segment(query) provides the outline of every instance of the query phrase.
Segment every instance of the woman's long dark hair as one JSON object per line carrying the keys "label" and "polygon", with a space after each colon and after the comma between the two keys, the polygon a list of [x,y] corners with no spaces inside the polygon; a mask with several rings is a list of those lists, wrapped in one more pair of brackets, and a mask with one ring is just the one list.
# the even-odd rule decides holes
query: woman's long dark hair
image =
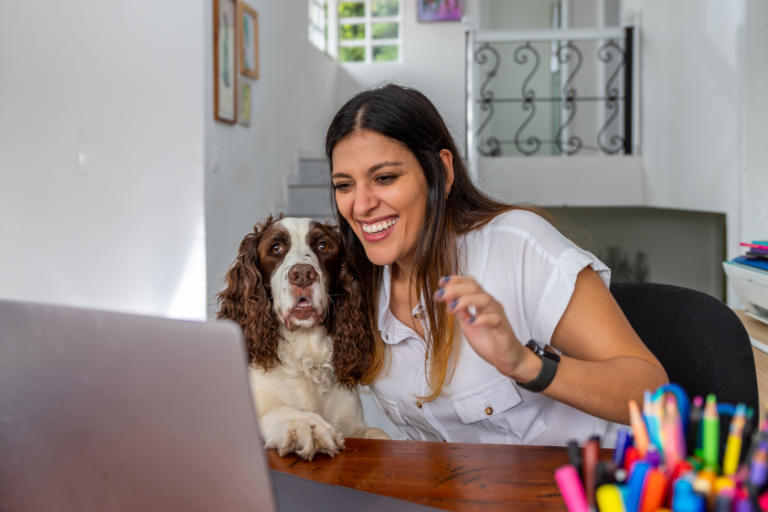
{"label": "woman's long dark hair", "polygon": [[[439,277],[458,274],[459,259],[457,237],[484,226],[501,213],[523,207],[505,204],[488,197],[474,185],[450,133],[438,111],[426,96],[413,89],[391,84],[360,93],[349,100],[338,112],[329,126],[326,137],[325,152],[333,173],[333,150],[339,142],[356,133],[365,130],[377,132],[406,146],[415,156],[425,175],[428,189],[426,215],[415,247],[415,267],[411,279],[415,281],[417,297],[423,296],[426,315],[428,321],[427,340],[428,359],[426,367],[431,393],[425,400],[434,400],[439,395],[446,380],[449,358],[458,330],[445,307],[436,307],[432,297],[437,290]],[[385,346],[378,330],[377,310],[382,268],[370,262],[362,244],[349,224],[341,215],[333,195],[332,203],[348,258],[359,275],[366,295],[367,314],[373,327],[375,339],[372,363],[362,382],[366,384],[374,381],[384,367]],[[446,170],[439,151],[448,149],[453,157],[454,179],[450,194],[446,193]]]}

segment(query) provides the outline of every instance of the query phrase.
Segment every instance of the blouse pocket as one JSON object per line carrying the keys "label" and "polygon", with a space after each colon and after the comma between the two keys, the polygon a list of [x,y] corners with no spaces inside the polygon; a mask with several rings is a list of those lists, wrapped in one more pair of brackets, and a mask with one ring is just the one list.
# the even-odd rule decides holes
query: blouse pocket
{"label": "blouse pocket", "polygon": [[517,389],[509,378],[501,377],[478,388],[451,398],[455,412],[463,424],[472,426],[476,431],[482,443],[527,444],[547,428],[540,417],[538,409],[532,404],[522,399]]}
{"label": "blouse pocket", "polygon": [[405,426],[406,423],[401,414],[396,403],[390,400],[384,398],[373,392],[371,392],[371,396],[373,397],[374,401],[379,409],[385,412],[385,413],[393,423],[399,427]]}

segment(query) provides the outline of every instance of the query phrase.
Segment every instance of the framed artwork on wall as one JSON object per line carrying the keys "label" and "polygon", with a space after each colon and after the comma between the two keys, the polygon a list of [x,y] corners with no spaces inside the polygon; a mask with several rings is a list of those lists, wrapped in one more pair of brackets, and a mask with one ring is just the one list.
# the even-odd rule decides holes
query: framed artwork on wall
{"label": "framed artwork on wall", "polygon": [[463,0],[417,0],[418,12],[418,22],[425,22],[456,21],[461,21],[463,8]]}
{"label": "framed artwork on wall", "polygon": [[236,41],[236,0],[214,0],[214,97],[215,119],[220,121],[234,124],[237,118]]}
{"label": "framed artwork on wall", "polygon": [[241,82],[239,90],[240,90],[240,95],[238,99],[238,124],[245,126],[250,126],[251,122],[251,86],[249,83]]}
{"label": "framed artwork on wall", "polygon": [[258,36],[258,16],[257,11],[241,1],[237,5],[239,64],[241,74],[250,78],[255,79],[259,79],[259,59]]}

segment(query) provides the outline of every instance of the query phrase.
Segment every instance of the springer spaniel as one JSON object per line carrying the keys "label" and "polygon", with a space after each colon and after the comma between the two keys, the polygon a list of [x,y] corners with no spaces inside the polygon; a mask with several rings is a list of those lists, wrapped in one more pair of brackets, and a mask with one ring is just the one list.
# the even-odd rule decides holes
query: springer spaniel
{"label": "springer spaniel", "polygon": [[340,238],[337,228],[308,219],[284,218],[275,219],[271,216],[257,224],[241,243],[238,256],[225,276],[227,288],[218,294],[217,317],[234,320],[242,327],[251,362],[250,375],[251,387],[266,448],[276,448],[280,456],[293,452],[310,461],[317,452],[333,456],[343,449],[345,437],[390,439],[381,429],[366,427],[360,399],[355,388],[369,363],[373,339],[362,306],[362,291],[347,262],[340,256]]}

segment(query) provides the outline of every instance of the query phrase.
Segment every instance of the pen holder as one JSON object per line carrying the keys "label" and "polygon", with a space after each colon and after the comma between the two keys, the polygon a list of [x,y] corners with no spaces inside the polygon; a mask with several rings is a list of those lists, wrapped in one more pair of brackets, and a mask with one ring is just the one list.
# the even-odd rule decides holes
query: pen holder
{"label": "pen holder", "polygon": [[768,512],[768,421],[762,419],[758,429],[755,411],[743,405],[718,404],[715,395],[690,399],[680,386],[671,383],[644,395],[642,411],[633,399],[629,404],[631,429],[620,429],[617,434],[616,445],[610,461],[599,461],[599,437],[592,437],[580,447],[574,440],[568,444],[568,465],[558,470],[557,481],[569,512],[599,511],[604,512],[701,512]]}

